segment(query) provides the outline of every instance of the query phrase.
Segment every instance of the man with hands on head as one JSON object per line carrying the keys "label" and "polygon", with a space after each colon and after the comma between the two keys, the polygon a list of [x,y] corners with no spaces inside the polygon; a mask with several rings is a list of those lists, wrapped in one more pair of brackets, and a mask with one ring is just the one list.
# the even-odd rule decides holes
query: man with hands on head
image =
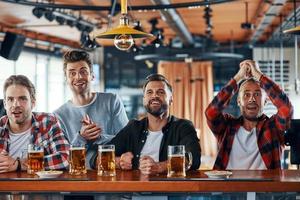
{"label": "man with hands on head", "polygon": [[[54,112],[57,116],[62,126],[64,133],[72,144],[83,144],[87,146],[87,160],[91,159],[92,152],[97,151],[97,144],[104,144],[110,141],[118,131],[127,124],[128,120],[123,104],[118,96],[113,94],[108,93],[92,92],[91,89],[91,83],[94,78],[92,63],[89,54],[83,51],[72,50],[65,53],[63,58],[64,62],[64,72],[66,80],[72,92],[72,99],[64,104]],[[89,164],[87,167],[90,168]]]}
{"label": "man with hands on head", "polygon": [[[289,128],[290,122],[293,112],[293,108],[286,94],[281,90],[279,86],[268,77],[261,72],[257,63],[251,60],[246,60],[240,63],[240,68],[237,74],[221,90],[209,105],[205,112],[208,125],[216,137],[218,143],[219,151],[215,162],[214,169],[280,169],[281,165],[280,159],[284,145],[284,132]],[[228,104],[233,95],[238,91],[237,102],[241,112],[241,116],[236,118],[229,114],[222,111]],[[271,116],[270,118],[263,114],[263,108],[266,102],[266,94],[272,102],[277,108],[277,113]],[[240,88],[237,87],[240,82]]]}
{"label": "man with hands on head", "polygon": [[[143,87],[143,104],[147,112],[147,116],[140,120],[132,120],[112,139],[111,143],[115,145],[116,155],[116,162],[117,168],[125,170],[140,169],[141,173],[147,175],[161,173],[167,171],[167,151],[168,145],[185,145],[186,151],[191,152],[193,157],[191,169],[198,169],[200,165],[200,160],[201,154],[199,140],[196,135],[196,131],[193,125],[190,121],[183,119],[179,119],[169,114],[169,108],[172,102],[172,88],[164,76],[157,74],[152,74],[146,78],[146,81]],[[92,161],[96,165],[96,155]]]}

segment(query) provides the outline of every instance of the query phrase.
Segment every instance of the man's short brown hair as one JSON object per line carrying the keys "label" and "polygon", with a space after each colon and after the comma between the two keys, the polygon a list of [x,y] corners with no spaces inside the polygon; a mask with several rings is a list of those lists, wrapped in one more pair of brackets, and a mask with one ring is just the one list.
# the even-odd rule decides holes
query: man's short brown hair
{"label": "man's short brown hair", "polygon": [[36,92],[35,88],[33,84],[26,76],[22,75],[13,75],[6,79],[3,89],[4,99],[6,98],[6,91],[9,86],[14,85],[20,85],[26,87],[30,95],[31,99],[31,100],[35,101],[36,99]]}
{"label": "man's short brown hair", "polygon": [[92,63],[91,59],[88,53],[84,51],[76,50],[72,50],[65,52],[63,56],[63,62],[64,67],[63,68],[65,76],[66,74],[67,64],[70,63],[72,63],[80,61],[85,61],[88,65],[91,73],[92,71],[93,73]]}
{"label": "man's short brown hair", "polygon": [[154,81],[161,81],[165,83],[172,94],[173,89],[172,91],[172,86],[170,85],[168,81],[163,75],[159,74],[152,74],[148,76],[147,76],[145,80],[146,80],[143,86],[143,91],[145,91],[145,89],[148,83]]}

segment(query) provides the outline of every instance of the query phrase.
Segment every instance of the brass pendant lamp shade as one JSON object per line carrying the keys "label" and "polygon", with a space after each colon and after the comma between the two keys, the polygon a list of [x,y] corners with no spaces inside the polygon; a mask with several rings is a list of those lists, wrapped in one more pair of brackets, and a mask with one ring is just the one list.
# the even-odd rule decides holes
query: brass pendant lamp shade
{"label": "brass pendant lamp shade", "polygon": [[110,39],[114,39],[116,36],[121,35],[131,35],[131,36],[133,39],[138,38],[153,37],[153,35],[148,33],[143,32],[135,29],[133,27],[129,26],[129,20],[127,17],[127,0],[121,0],[121,12],[122,16],[120,18],[120,23],[118,27],[112,29],[107,31],[108,32],[101,33],[95,36],[97,38]]}
{"label": "brass pendant lamp shade", "polygon": [[[100,34],[95,37],[97,38],[110,39],[114,39],[115,37],[115,36],[124,34],[133,36],[131,37],[133,38],[140,38],[149,37],[153,37],[153,35],[151,34],[146,33],[135,29],[131,27],[127,24],[122,25],[121,22],[119,26],[108,31]],[[120,20],[120,21],[125,20],[127,20],[127,18],[125,19],[121,17]]]}
{"label": "brass pendant lamp shade", "polygon": [[300,26],[295,27],[284,31],[282,32],[286,34],[291,34],[300,35]]}

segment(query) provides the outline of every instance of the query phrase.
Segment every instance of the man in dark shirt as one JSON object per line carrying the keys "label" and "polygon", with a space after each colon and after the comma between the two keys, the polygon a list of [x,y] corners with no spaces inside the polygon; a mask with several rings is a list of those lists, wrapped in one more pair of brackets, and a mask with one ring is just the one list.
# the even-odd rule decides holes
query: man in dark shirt
{"label": "man in dark shirt", "polygon": [[111,143],[115,145],[116,153],[116,164],[118,168],[125,170],[140,169],[142,174],[155,174],[167,171],[167,151],[168,145],[185,145],[186,151],[192,153],[193,159],[191,169],[199,169],[200,163],[201,151],[195,128],[190,121],[183,119],[179,119],[169,114],[169,108],[172,102],[172,87],[165,78],[165,77],[159,74],[152,74],[146,78],[146,81],[143,87],[144,96],[142,101],[147,112],[147,116],[140,120],[131,120],[116,136],[111,142]]}

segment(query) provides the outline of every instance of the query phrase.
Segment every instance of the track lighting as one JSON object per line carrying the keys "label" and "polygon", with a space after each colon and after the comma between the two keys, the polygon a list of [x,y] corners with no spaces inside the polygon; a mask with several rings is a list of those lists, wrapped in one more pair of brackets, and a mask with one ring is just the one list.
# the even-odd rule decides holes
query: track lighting
{"label": "track lighting", "polygon": [[67,25],[71,27],[74,27],[76,23],[76,21],[71,19],[67,19],[66,22]]}
{"label": "track lighting", "polygon": [[56,16],[55,18],[58,23],[58,24],[63,25],[65,23],[66,19],[64,17],[60,16]]}
{"label": "track lighting", "polygon": [[33,15],[37,17],[37,18],[41,18],[45,12],[45,9],[43,8],[35,7],[32,11]]}
{"label": "track lighting", "polygon": [[162,33],[163,31],[163,29],[159,29],[158,33],[156,35],[156,39],[151,42],[151,44],[152,44],[156,47],[154,48],[158,48],[162,46],[163,46],[163,41],[164,37]]}
{"label": "track lighting", "polygon": [[55,15],[54,15],[52,10],[46,10],[45,13],[45,17],[48,21],[52,22],[55,18]]}
{"label": "track lighting", "polygon": [[131,46],[131,51],[135,53],[141,53],[139,52],[143,51],[143,47],[141,46],[139,46],[134,43],[132,47]]}
{"label": "track lighting", "polygon": [[80,39],[82,49],[83,48],[87,50],[93,50],[98,47],[100,47],[100,46],[95,40],[91,40],[91,39],[88,32],[83,31],[81,34]]}
{"label": "track lighting", "polygon": [[83,19],[84,18],[74,16],[67,13],[45,8],[35,7],[32,11],[33,15],[37,17],[37,18],[41,18],[44,15],[47,20],[51,22],[55,19],[59,25],[63,25],[66,24],[71,27],[77,26],[75,27],[81,32],[88,32],[88,33],[92,32],[95,26],[95,25]]}

